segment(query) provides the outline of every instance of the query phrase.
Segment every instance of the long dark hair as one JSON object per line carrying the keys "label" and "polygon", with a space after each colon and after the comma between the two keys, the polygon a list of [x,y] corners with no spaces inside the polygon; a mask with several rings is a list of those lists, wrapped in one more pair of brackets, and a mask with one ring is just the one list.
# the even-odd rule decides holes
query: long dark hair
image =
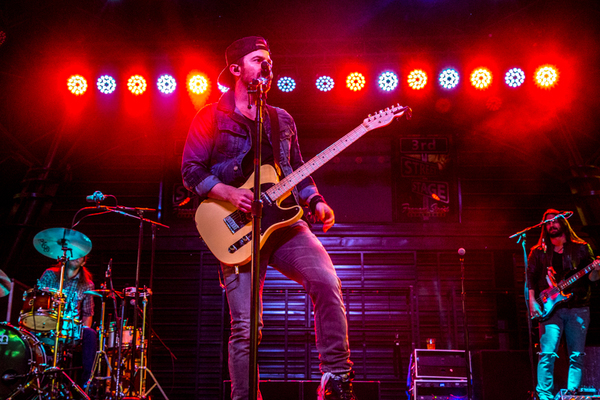
{"label": "long dark hair", "polygon": [[[567,240],[567,244],[564,246],[569,248],[569,252],[572,243],[579,244],[586,244],[586,242],[577,235],[572,228],[566,218],[560,217],[556,219],[556,220],[562,228],[563,231]],[[546,251],[553,251],[553,245],[551,241],[551,237],[546,228],[546,224],[543,224],[541,233],[540,237],[537,243],[532,249],[532,250],[540,248]],[[548,209],[543,216],[542,221],[546,221],[548,215],[552,214],[557,215],[562,213],[558,210],[552,209]]]}

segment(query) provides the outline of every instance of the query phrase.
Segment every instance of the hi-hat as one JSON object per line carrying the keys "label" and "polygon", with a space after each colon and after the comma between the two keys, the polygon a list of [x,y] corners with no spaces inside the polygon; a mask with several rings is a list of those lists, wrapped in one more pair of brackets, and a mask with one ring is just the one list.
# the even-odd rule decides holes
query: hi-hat
{"label": "hi-hat", "polygon": [[86,256],[91,251],[92,245],[91,240],[85,235],[77,231],[66,228],[50,228],[36,234],[33,241],[34,246],[37,251],[43,255],[56,260],[64,255],[72,260]]}
{"label": "hi-hat", "polygon": [[100,297],[108,297],[112,295],[113,293],[117,295],[118,297],[122,297],[122,293],[118,291],[109,289],[97,289],[93,290],[85,291],[84,294],[87,294]]}

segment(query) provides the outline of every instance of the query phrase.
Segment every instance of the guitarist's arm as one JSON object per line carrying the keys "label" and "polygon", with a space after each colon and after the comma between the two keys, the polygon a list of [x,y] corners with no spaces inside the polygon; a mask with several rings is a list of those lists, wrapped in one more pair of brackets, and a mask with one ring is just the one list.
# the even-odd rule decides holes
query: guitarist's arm
{"label": "guitarist's arm", "polygon": [[534,290],[530,289],[529,292],[529,308],[532,319],[542,314],[542,309],[538,302],[536,300],[536,295]]}
{"label": "guitarist's arm", "polygon": [[589,277],[590,281],[594,282],[599,280],[600,278],[600,257],[599,257],[593,262],[595,263],[594,268],[594,270],[590,273]]}

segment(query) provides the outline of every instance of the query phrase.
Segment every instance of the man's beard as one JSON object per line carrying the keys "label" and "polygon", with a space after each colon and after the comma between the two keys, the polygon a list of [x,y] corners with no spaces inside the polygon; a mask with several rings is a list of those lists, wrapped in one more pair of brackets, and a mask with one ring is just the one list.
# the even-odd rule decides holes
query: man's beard
{"label": "man's beard", "polygon": [[564,232],[564,229],[561,227],[555,230],[549,230],[548,233],[551,239],[552,238],[556,238],[562,236]]}

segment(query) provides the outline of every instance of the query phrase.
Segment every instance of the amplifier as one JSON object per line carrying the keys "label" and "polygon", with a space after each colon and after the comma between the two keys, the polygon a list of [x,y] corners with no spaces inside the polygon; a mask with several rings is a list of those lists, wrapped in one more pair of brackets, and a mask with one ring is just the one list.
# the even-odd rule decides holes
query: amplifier
{"label": "amplifier", "polygon": [[467,380],[435,380],[417,379],[412,381],[411,396],[411,400],[467,400]]}
{"label": "amplifier", "polygon": [[594,388],[590,387],[581,387],[577,392],[577,394],[567,393],[567,389],[561,389],[558,394],[557,399],[562,400],[583,400],[600,399],[600,395],[598,395],[598,391]]}
{"label": "amplifier", "polygon": [[467,379],[467,369],[464,350],[444,350],[422,349],[415,349],[413,355],[413,379]]}

